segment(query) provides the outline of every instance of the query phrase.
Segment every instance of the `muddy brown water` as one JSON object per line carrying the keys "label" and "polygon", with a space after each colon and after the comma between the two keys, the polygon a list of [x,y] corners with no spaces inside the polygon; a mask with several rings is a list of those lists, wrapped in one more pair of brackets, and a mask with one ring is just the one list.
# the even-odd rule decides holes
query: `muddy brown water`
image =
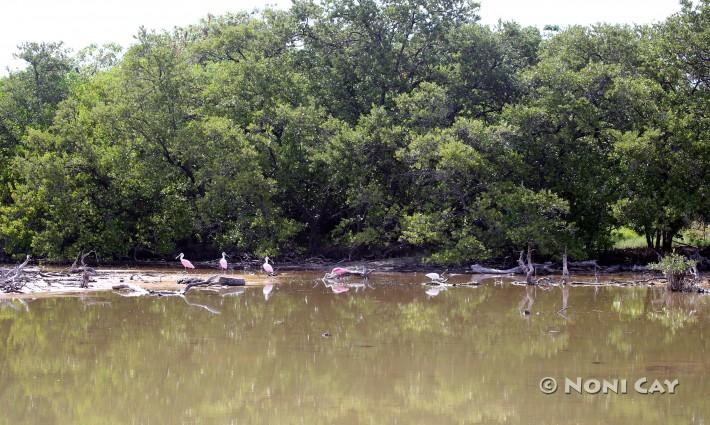
{"label": "muddy brown water", "polygon": [[[421,274],[375,274],[367,284],[339,294],[321,284],[316,273],[295,273],[279,278],[267,297],[263,287],[249,287],[217,292],[197,291],[185,297],[123,297],[110,293],[91,293],[84,296],[0,299],[0,424],[526,424],[707,424],[710,420],[710,403],[706,400],[710,373],[710,298],[702,295],[675,295],[653,287],[574,287],[545,290],[486,279],[480,287],[460,287],[437,291],[419,284],[425,280]],[[561,381],[557,392],[547,396],[538,389],[541,378],[628,379],[629,394],[564,394]],[[632,390],[633,382],[640,379],[679,379],[675,394],[641,395]]]}

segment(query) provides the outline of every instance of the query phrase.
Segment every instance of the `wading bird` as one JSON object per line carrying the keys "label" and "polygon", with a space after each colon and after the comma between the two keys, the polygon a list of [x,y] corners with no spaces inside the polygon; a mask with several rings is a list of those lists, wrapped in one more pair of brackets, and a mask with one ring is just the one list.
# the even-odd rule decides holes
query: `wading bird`
{"label": "wading bird", "polygon": [[262,266],[264,271],[269,275],[273,275],[274,274],[274,270],[272,266],[269,263],[269,256],[265,257],[265,261]]}
{"label": "wading bird", "polygon": [[228,269],[228,264],[225,257],[226,257],[226,253],[224,252],[222,252],[222,257],[219,261],[220,270],[221,269],[225,271]]}
{"label": "wading bird", "polygon": [[349,271],[345,268],[340,267],[336,267],[332,269],[331,274],[332,275],[338,277],[342,276],[343,275]]}
{"label": "wading bird", "polygon": [[185,259],[184,258],[184,254],[182,253],[180,253],[178,257],[175,258],[180,260],[181,263],[185,269],[186,273],[187,271],[187,269],[192,269],[196,268],[194,266],[189,260]]}
{"label": "wading bird", "polygon": [[425,276],[431,280],[433,282],[439,283],[444,282],[446,282],[447,279],[443,275],[439,275],[438,273],[427,273]]}

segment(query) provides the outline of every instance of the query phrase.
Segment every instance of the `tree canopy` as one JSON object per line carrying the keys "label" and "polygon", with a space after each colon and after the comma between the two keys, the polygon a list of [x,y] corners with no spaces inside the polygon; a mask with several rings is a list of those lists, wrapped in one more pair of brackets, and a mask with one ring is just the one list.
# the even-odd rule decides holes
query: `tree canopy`
{"label": "tree canopy", "polygon": [[682,1],[678,12],[661,23],[647,26],[610,25],[578,26],[544,31],[504,21],[492,28],[478,23],[478,4],[467,0],[296,0],[290,9],[211,16],[192,26],[161,33],[140,28],[133,46],[93,45],[74,54],[58,42],[21,44],[17,54],[28,66],[0,79],[0,252],[66,259],[91,248],[107,259],[166,257],[179,250],[206,256],[222,251],[260,255],[317,255],[358,257],[421,254],[433,264],[456,264],[510,256],[532,239],[541,255],[557,255],[567,248],[576,256],[592,255],[610,247],[613,228],[627,225],[646,237],[648,246],[668,250],[681,230],[710,213],[710,1]]}

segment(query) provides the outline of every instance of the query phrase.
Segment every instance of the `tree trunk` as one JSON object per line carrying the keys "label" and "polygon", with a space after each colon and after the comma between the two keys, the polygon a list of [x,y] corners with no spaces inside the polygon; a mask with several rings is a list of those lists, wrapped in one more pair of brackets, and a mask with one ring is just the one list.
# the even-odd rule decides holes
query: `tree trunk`
{"label": "tree trunk", "polygon": [[530,285],[534,284],[532,277],[535,269],[532,263],[532,241],[528,241],[527,258],[527,267],[526,282],[529,286]]}
{"label": "tree trunk", "polygon": [[686,273],[684,272],[682,273],[668,273],[666,276],[668,280],[668,289],[672,291],[683,291],[685,288]]}
{"label": "tree trunk", "polygon": [[317,219],[309,224],[310,229],[308,242],[309,248],[309,252],[314,255],[317,252],[320,245],[320,225]]}
{"label": "tree trunk", "polygon": [[565,285],[568,283],[569,277],[570,276],[568,268],[568,264],[567,251],[566,246],[562,258],[563,263],[562,268],[562,284]]}
{"label": "tree trunk", "polygon": [[670,231],[666,231],[665,233],[664,231],[664,236],[662,248],[664,252],[670,252],[672,249],[672,244],[675,233],[675,232]]}

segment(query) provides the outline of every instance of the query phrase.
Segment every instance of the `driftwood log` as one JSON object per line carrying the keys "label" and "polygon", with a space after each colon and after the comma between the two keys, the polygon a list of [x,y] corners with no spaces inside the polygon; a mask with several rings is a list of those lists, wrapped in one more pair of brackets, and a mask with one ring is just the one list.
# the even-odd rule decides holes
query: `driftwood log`
{"label": "driftwood log", "polygon": [[84,273],[88,272],[91,274],[95,274],[95,269],[87,265],[85,262],[86,257],[92,254],[96,255],[95,251],[92,250],[86,253],[81,252],[77,257],[77,258],[73,263],[69,270],[69,273]]}
{"label": "driftwood log", "polygon": [[129,294],[123,296],[135,296],[148,295],[150,292],[136,285],[132,284],[123,283],[116,285],[112,286],[112,289],[123,295],[125,293]]}
{"label": "driftwood log", "polygon": [[371,271],[365,267],[359,268],[353,268],[345,267],[343,268],[338,268],[342,271],[339,273],[333,273],[332,271],[325,274],[324,279],[335,279],[348,276],[359,276],[367,279]]}
{"label": "driftwood log", "polygon": [[[646,266],[632,265],[614,265],[605,267],[598,265],[597,260],[589,260],[575,262],[571,261],[567,261],[567,271],[581,273],[596,273],[645,272],[649,270]],[[518,259],[519,266],[506,269],[501,269],[486,267],[479,264],[475,264],[470,267],[471,273],[476,274],[506,275],[515,274],[527,274],[528,268],[523,254],[523,265],[520,265],[520,259]],[[534,270],[534,274],[538,275],[553,274],[564,274],[564,261],[560,264],[555,264],[551,262],[541,263],[533,263]]]}
{"label": "driftwood log", "polygon": [[519,274],[523,273],[522,268],[519,266],[507,269],[502,269],[490,268],[477,264],[471,265],[471,271],[475,274],[489,274],[500,275],[515,274]]}
{"label": "driftwood log", "polygon": [[211,277],[204,279],[194,277],[184,278],[177,281],[178,284],[186,284],[183,294],[187,293],[192,287],[199,286],[208,286],[212,285],[227,286],[246,286],[246,281],[242,278],[235,278],[224,276],[211,276]]}
{"label": "driftwood log", "polygon": [[526,284],[531,285],[536,284],[533,280],[533,274],[535,273],[535,269],[532,263],[532,241],[528,241],[527,252],[527,265],[523,259],[523,253],[521,250],[519,262],[520,266],[524,268],[526,273]]}
{"label": "driftwood log", "polygon": [[564,286],[568,283],[570,275],[568,267],[568,263],[567,252],[566,247],[562,257],[563,262],[562,269],[562,278],[561,282]]}
{"label": "driftwood log", "polygon": [[[96,251],[92,250],[86,253],[81,252],[73,263],[68,272],[71,274],[81,273],[81,281],[80,288],[89,288],[90,277],[97,274],[95,269],[85,264],[86,257],[92,254],[96,255]],[[80,261],[80,265],[78,264]]]}
{"label": "driftwood log", "polygon": [[[523,266],[521,265],[507,269],[499,269],[486,267],[478,264],[475,264],[469,267],[473,274],[487,274],[498,275],[521,274],[527,274],[528,269],[528,265]],[[552,263],[533,263],[532,266],[535,274],[556,274],[562,270]]]}
{"label": "driftwood log", "polygon": [[24,262],[9,270],[0,270],[0,290],[7,292],[18,292],[26,285],[26,280],[22,279],[21,276],[23,270],[28,264],[31,258],[28,254]]}

